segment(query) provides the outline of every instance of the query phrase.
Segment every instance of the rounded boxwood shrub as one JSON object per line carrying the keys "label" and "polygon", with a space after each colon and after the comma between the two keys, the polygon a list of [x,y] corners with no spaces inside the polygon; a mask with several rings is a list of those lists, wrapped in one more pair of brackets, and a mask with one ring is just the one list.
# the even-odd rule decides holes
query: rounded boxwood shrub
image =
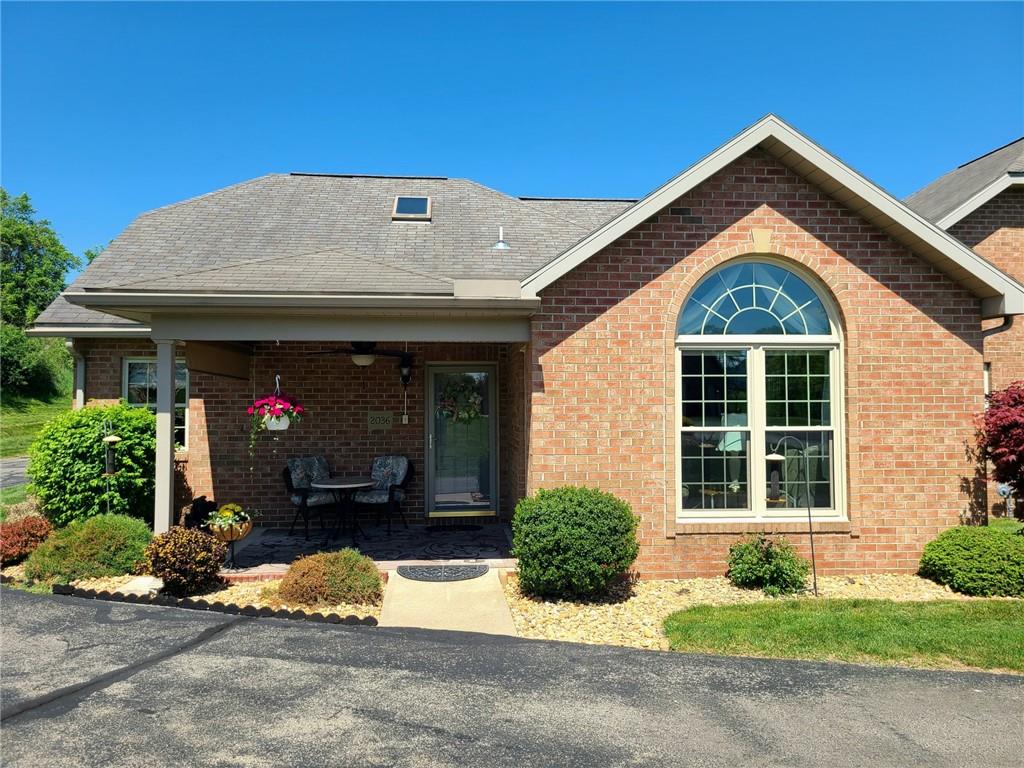
{"label": "rounded boxwood shrub", "polygon": [[[106,513],[125,514],[146,518],[152,516],[155,466],[155,416],[147,409],[118,404],[85,408],[66,412],[47,423],[30,449],[30,459],[27,472],[32,481],[28,491],[38,498],[43,513],[56,526]],[[105,422],[120,439],[115,448],[116,474],[105,478],[105,446],[103,442]]]}
{"label": "rounded boxwood shrub", "polygon": [[539,596],[570,598],[590,598],[605,594],[611,585],[623,577],[636,559],[639,549],[636,537],[637,520],[627,503],[611,494],[592,488],[568,486],[549,490],[543,489],[519,502],[513,518],[513,555],[518,558],[518,574],[520,587],[524,593]]}
{"label": "rounded boxwood shrub", "polygon": [[762,535],[754,535],[730,547],[727,576],[734,585],[742,588],[759,589],[772,596],[795,593],[803,589],[810,569],[810,563],[798,555],[785,538],[773,541]]}
{"label": "rounded boxwood shrub", "polygon": [[320,553],[298,559],[289,568],[278,589],[279,596],[287,602],[305,605],[334,605],[339,603],[362,604],[374,604],[380,601],[383,589],[380,574],[374,561],[349,547],[335,552]]}
{"label": "rounded boxwood shrub", "polygon": [[919,566],[919,575],[945,585],[964,594],[980,596],[1024,596],[1024,537],[1013,532],[982,526],[958,526],[945,531],[924,547]]}
{"label": "rounded boxwood shrub", "polygon": [[36,516],[29,516],[17,520],[0,524],[0,563],[6,566],[18,563],[30,554],[45,540],[52,530],[50,523],[46,519]]}
{"label": "rounded boxwood shrub", "polygon": [[154,537],[144,553],[147,573],[164,580],[164,591],[175,596],[186,596],[199,593],[219,583],[219,573],[227,552],[226,545],[201,530],[176,526],[164,533]]}
{"label": "rounded boxwood shrub", "polygon": [[151,538],[151,531],[142,520],[122,515],[104,514],[81,521],[76,521],[64,528],[55,531],[31,553],[25,562],[25,577],[34,580],[67,583],[73,580],[123,575],[136,572],[141,564],[144,551]]}

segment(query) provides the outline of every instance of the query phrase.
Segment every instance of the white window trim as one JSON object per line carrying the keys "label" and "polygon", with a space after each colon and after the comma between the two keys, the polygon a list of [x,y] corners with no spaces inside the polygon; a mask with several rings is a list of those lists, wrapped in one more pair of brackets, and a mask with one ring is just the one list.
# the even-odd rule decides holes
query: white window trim
{"label": "white window trim", "polygon": [[[674,423],[676,523],[680,525],[716,523],[779,523],[808,521],[806,508],[767,508],[763,490],[767,484],[766,452],[763,437],[767,432],[829,431],[833,433],[832,467],[833,505],[831,509],[812,509],[811,516],[816,521],[848,522],[845,423],[845,372],[842,335],[833,303],[822,293],[812,275],[797,266],[769,256],[760,255],[731,260],[717,269],[744,261],[776,264],[801,277],[818,296],[828,315],[833,331],[832,335],[679,335],[675,340],[675,380]],[[748,456],[749,477],[748,494],[751,509],[735,510],[684,509],[682,493],[682,351],[747,349],[748,426],[743,428],[751,435]],[[813,350],[830,350],[830,427],[770,427],[766,426],[764,349]],[[738,431],[723,426],[705,431]]]}
{"label": "white window trim", "polygon": [[[142,356],[122,357],[122,400],[131,407],[143,408],[149,405],[133,404],[128,401],[128,372],[130,363],[139,363],[156,364],[157,360],[156,356],[150,357]],[[185,434],[183,448],[187,451],[189,442],[190,422],[189,416],[191,395],[190,390],[190,372],[188,368],[186,359],[182,357],[177,357],[174,364],[185,363],[185,389],[186,401],[184,405],[185,416],[184,421]],[[174,403],[173,408],[182,407]]]}

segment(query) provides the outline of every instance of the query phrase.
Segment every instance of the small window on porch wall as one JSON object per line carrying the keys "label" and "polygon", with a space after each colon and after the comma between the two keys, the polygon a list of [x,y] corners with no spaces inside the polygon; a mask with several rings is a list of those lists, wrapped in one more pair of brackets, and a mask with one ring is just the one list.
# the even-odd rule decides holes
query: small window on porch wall
{"label": "small window on porch wall", "polygon": [[809,504],[815,517],[842,518],[840,441],[837,434],[841,421],[840,334],[822,295],[797,273],[772,261],[744,260],[725,265],[702,279],[684,304],[677,326],[677,359],[679,375],[679,520],[751,519],[768,520],[798,519]]}
{"label": "small window on porch wall", "polygon": [[[155,358],[129,358],[124,360],[122,396],[127,404],[134,407],[146,407],[155,413],[157,405],[157,362]],[[175,369],[174,424],[174,437],[176,445],[186,448],[188,427],[189,375],[185,360],[177,359]]]}

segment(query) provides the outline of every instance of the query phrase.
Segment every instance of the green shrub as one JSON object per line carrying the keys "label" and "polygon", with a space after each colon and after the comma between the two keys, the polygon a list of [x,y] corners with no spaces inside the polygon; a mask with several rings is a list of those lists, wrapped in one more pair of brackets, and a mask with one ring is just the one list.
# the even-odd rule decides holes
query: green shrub
{"label": "green shrub", "polygon": [[755,535],[730,547],[727,576],[732,583],[741,588],[762,589],[766,594],[774,596],[794,593],[804,588],[806,578],[810,570],[810,563],[799,556],[790,544],[784,538],[773,542],[762,535]]}
{"label": "green shrub", "polygon": [[[27,471],[32,480],[28,491],[37,496],[43,513],[57,526],[108,512],[152,519],[155,461],[155,416],[147,409],[118,404],[69,411],[48,422],[31,448]],[[105,422],[120,439],[115,448],[115,475],[105,478],[105,446],[103,442]]]}
{"label": "green shrub", "polygon": [[639,553],[636,536],[637,520],[626,502],[598,489],[568,486],[550,490],[540,490],[533,496],[522,499],[517,506],[513,519],[513,553],[517,557],[520,588],[527,594],[567,598],[590,598],[605,594],[611,585],[625,575]]}
{"label": "green shrub", "polygon": [[165,591],[172,595],[185,596],[201,592],[218,583],[220,570],[226,555],[226,545],[201,530],[173,526],[168,532],[156,536],[145,550],[146,572],[163,580]]}
{"label": "green shrub", "polygon": [[0,523],[0,562],[4,565],[11,565],[21,561],[30,554],[45,540],[52,530],[50,523],[46,519],[36,516],[27,516],[17,520]]}
{"label": "green shrub", "polygon": [[67,583],[74,580],[122,575],[136,572],[142,560],[144,551],[151,538],[149,527],[138,519],[122,515],[104,514],[81,521],[76,521],[53,533],[29,555],[25,563],[25,576],[31,580]]}
{"label": "green shrub", "polygon": [[924,547],[919,566],[919,575],[945,585],[964,594],[982,596],[1024,596],[1024,537],[1005,529],[976,526],[958,526],[945,531]]}
{"label": "green shrub", "polygon": [[374,561],[349,547],[336,552],[320,553],[298,559],[289,568],[278,589],[279,596],[287,602],[305,605],[335,605],[340,603],[359,604],[374,604],[380,601],[383,589],[380,574]]}
{"label": "green shrub", "polygon": [[29,338],[21,328],[5,323],[0,328],[0,387],[6,395],[15,394],[44,398],[69,391],[71,375],[71,358],[62,339]]}

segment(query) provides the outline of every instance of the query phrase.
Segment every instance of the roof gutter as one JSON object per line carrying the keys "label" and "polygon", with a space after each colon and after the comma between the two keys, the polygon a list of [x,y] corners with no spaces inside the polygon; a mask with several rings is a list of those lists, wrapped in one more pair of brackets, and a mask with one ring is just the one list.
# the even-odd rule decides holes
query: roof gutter
{"label": "roof gutter", "polygon": [[[433,296],[412,294],[402,295],[305,294],[205,293],[168,293],[104,291],[65,292],[64,299],[78,306],[107,311],[120,309],[124,311],[149,310],[248,308],[262,310],[268,309],[413,310],[514,310],[530,314],[540,305],[539,298],[523,298],[517,284],[516,296],[510,296],[507,287],[503,287],[504,296],[496,296],[482,289],[475,294]],[[515,281],[463,281],[475,283],[506,283]]]}

